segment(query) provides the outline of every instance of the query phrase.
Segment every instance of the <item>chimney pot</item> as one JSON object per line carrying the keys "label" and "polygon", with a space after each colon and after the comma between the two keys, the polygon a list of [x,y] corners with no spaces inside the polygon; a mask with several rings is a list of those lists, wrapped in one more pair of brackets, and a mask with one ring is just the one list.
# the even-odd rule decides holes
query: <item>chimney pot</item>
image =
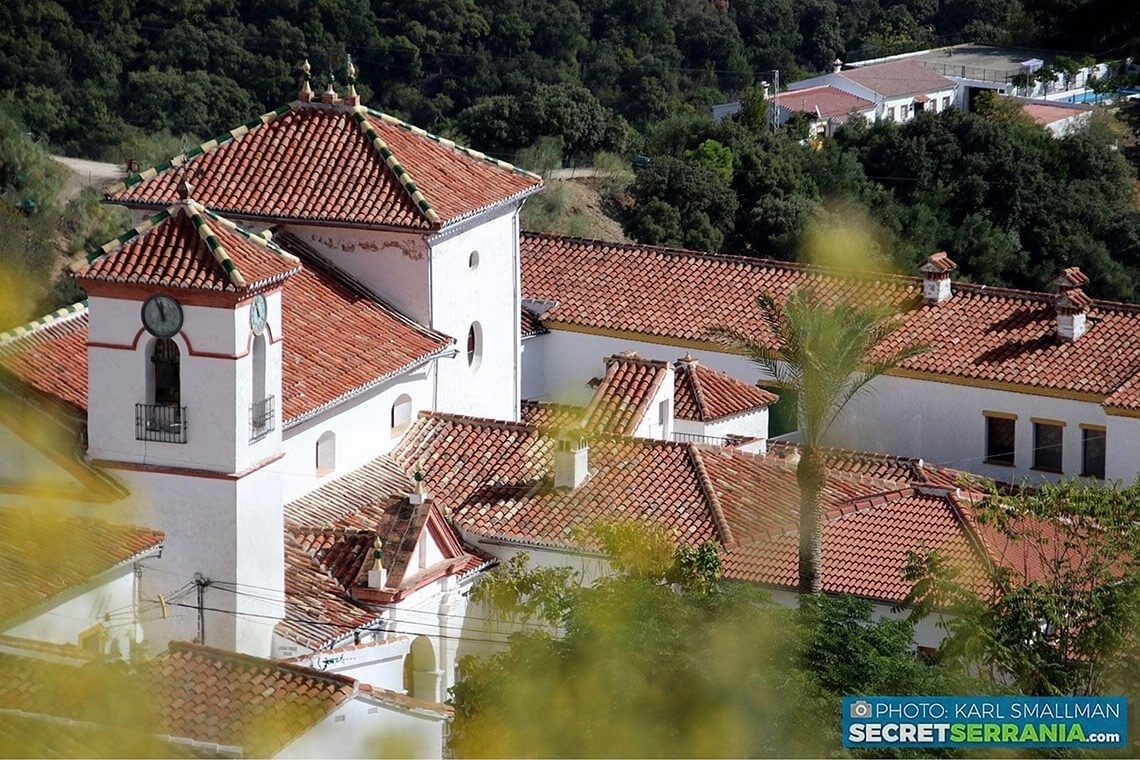
{"label": "chimney pot", "polygon": [[554,488],[574,490],[583,483],[588,473],[588,444],[585,438],[579,434],[565,434],[557,439],[554,455]]}
{"label": "chimney pot", "polygon": [[1056,304],[1058,337],[1069,342],[1078,340],[1087,330],[1087,313],[1093,301],[1078,287],[1071,287],[1058,293]]}
{"label": "chimney pot", "polygon": [[952,295],[951,280],[951,272],[957,268],[956,264],[950,259],[944,251],[939,251],[929,256],[919,269],[924,274],[923,291],[924,303],[928,305],[935,305],[940,304],[950,299]]}

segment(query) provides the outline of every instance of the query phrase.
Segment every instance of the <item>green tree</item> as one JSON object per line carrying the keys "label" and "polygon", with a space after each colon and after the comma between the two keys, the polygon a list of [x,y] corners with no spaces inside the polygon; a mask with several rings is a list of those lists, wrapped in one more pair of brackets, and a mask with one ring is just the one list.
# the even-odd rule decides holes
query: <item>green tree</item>
{"label": "green tree", "polygon": [[639,171],[630,191],[637,204],[624,226],[627,233],[641,242],[658,245],[681,246],[698,250],[716,251],[721,248],[727,232],[731,230],[737,203],[736,196],[716,172],[700,163],[664,156],[655,157],[648,166]]}
{"label": "green tree", "polygon": [[913,627],[907,620],[872,621],[871,603],[848,597],[819,597],[800,615],[775,605],[754,585],[723,581],[717,545],[676,546],[669,534],[634,524],[607,524],[578,537],[607,556],[613,573],[585,587],[576,573],[566,568],[530,568],[521,553],[488,574],[471,594],[516,622],[541,621],[559,630],[536,632],[532,626],[512,635],[505,649],[489,657],[465,659],[451,696],[455,709],[451,749],[459,756],[604,757],[777,756],[831,756],[840,751],[836,717],[844,694],[944,694],[964,691],[941,671],[913,658]]}
{"label": "green tree", "polygon": [[781,387],[792,390],[797,397],[799,430],[803,439],[796,477],[800,492],[798,575],[798,587],[802,594],[818,594],[821,589],[821,536],[820,493],[826,477],[826,468],[820,450],[824,437],[849,402],[875,378],[925,350],[921,345],[883,351],[879,347],[900,325],[901,317],[891,310],[874,306],[826,300],[816,291],[803,286],[792,291],[781,303],[769,295],[757,297],[760,330],[755,333],[724,327],[713,329],[713,336],[747,356]]}
{"label": "green tree", "polygon": [[960,671],[987,674],[993,683],[1006,683],[1011,679],[1020,693],[1049,696],[1128,693],[1140,674],[1140,653],[1133,635],[1140,617],[1140,486],[1108,486],[1077,480],[1051,483],[1009,494],[990,492],[973,511],[985,544],[997,554],[993,584],[962,577],[962,571],[937,553],[913,555],[906,575],[915,584],[908,600],[913,607],[912,621],[935,612],[948,613],[944,619],[948,635],[941,647],[942,661]]}

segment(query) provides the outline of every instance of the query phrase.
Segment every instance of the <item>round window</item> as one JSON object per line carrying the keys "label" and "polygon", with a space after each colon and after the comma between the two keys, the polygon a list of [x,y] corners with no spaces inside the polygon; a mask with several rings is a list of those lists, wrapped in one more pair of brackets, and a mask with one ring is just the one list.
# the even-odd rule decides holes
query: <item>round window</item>
{"label": "round window", "polygon": [[479,322],[473,322],[469,329],[467,337],[467,358],[469,366],[473,368],[477,368],[481,362],[482,348],[482,331]]}

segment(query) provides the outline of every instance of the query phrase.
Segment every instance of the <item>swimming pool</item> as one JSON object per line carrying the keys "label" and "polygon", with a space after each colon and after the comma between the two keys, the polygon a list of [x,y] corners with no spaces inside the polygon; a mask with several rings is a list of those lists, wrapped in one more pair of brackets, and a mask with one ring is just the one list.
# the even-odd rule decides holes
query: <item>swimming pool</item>
{"label": "swimming pool", "polygon": [[1087,89],[1087,91],[1069,96],[1062,99],[1062,102],[1075,103],[1108,103],[1115,99],[1116,93],[1101,94]]}

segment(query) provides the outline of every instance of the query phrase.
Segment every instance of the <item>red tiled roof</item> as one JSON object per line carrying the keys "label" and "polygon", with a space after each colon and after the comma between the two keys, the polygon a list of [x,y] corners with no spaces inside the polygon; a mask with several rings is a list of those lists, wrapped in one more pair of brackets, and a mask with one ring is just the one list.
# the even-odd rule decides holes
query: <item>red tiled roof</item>
{"label": "red tiled roof", "polygon": [[662,385],[667,375],[668,365],[664,361],[645,359],[631,351],[606,358],[606,373],[585,412],[583,426],[589,432],[627,436],[633,435],[649,410],[649,404]]}
{"label": "red tiled roof", "polygon": [[[751,454],[728,448],[601,436],[589,440],[589,477],[575,490],[551,488],[553,441],[528,425],[432,414],[421,416],[392,456],[400,464],[423,461],[429,489],[464,530],[480,536],[540,545],[583,546],[576,530],[602,520],[649,521],[672,530],[681,542],[717,541],[724,547],[727,578],[794,586],[799,495],[794,462],[785,457]],[[951,560],[965,562],[972,577],[983,577],[985,562],[973,547],[966,520],[954,509],[952,485],[933,496],[916,495],[913,486],[937,488],[952,477],[938,468],[930,478],[921,463],[875,455],[851,455],[829,450],[825,459],[832,465],[821,497],[825,513],[825,588],[898,602],[906,592],[901,574],[906,552],[937,548],[947,551]],[[862,546],[869,546],[866,572],[861,572],[856,558]],[[792,575],[782,575],[789,561]]]}
{"label": "red tiled roof", "polygon": [[1024,103],[1021,108],[1036,124],[1043,126],[1074,117],[1081,117],[1088,113],[1090,109],[1068,105],[1064,106],[1039,103]]}
{"label": "red tiled roof", "polygon": [[84,304],[77,304],[44,319],[25,332],[0,334],[0,364],[20,380],[38,391],[58,400],[80,414],[85,414],[87,407],[87,359],[88,313]]}
{"label": "red tiled roof", "polygon": [[698,466],[687,446],[643,439],[602,437],[590,440],[590,476],[575,490],[554,489],[551,481],[553,440],[528,425],[425,413],[411,429],[391,456],[406,467],[422,460],[427,484],[437,504],[450,511],[452,518],[465,529],[490,537],[565,546],[576,545],[575,530],[601,520],[648,520],[672,529],[678,541],[689,543],[719,540],[716,516],[709,507]]}
{"label": "red tiled roof", "polygon": [[[374,558],[375,538],[380,535],[387,578],[384,592],[414,590],[441,569],[438,564],[419,572],[408,565],[423,531],[430,530],[432,504],[413,505],[405,495],[411,490],[411,478],[392,460],[382,456],[286,505],[286,588],[288,619],[277,625],[281,634],[312,648],[327,648],[352,631],[370,624],[381,614],[364,589]],[[482,554],[463,550],[457,540],[445,540],[441,549],[447,564],[441,572],[461,576],[486,564],[489,558]],[[449,531],[437,514],[436,526]]]}
{"label": "red tiled roof", "polygon": [[548,327],[582,328],[716,345],[709,337],[709,328],[720,325],[753,333],[759,341],[775,348],[774,341],[760,322],[755,297],[765,292],[779,302],[795,287],[811,287],[826,300],[870,301],[901,310],[906,319],[881,349],[885,350],[923,343],[931,349],[902,363],[901,369],[947,378],[961,378],[1011,386],[1091,396],[1112,406],[1140,409],[1140,339],[1140,307],[1101,301],[1092,301],[1088,331],[1076,341],[1060,340],[1056,328],[1055,295],[955,283],[953,296],[942,304],[927,306],[921,302],[921,279],[894,276],[848,275],[783,262],[530,234],[522,237],[523,291],[527,298],[559,301],[543,318]]}
{"label": "red tiled roof", "polygon": [[674,363],[675,374],[674,389],[675,416],[679,419],[707,422],[769,406],[779,400],[775,394],[739,380],[727,374],[701,365],[697,360],[687,357]]}
{"label": "red tiled roof", "polygon": [[[112,737],[124,729],[149,734],[159,741],[168,741],[182,747],[181,756],[209,755],[208,749],[230,756],[271,757],[356,695],[356,680],[299,666],[174,641],[167,652],[142,663],[133,671],[113,662],[89,664],[82,668],[46,661],[0,654],[0,707],[83,721],[106,743],[109,729]],[[136,740],[119,748],[122,752],[137,753],[142,748],[167,754],[156,742],[153,747]]]}
{"label": "red tiled roof", "polygon": [[354,631],[374,624],[382,615],[381,611],[350,599],[344,586],[304,547],[286,531],[284,544],[285,568],[286,618],[275,626],[278,633],[288,639],[314,650],[327,648]]}
{"label": "red tiled roof", "polygon": [[48,509],[0,508],[0,622],[27,613],[68,591],[86,586],[97,576],[161,546],[165,535],[160,531],[99,520],[53,513]]}
{"label": "red tiled roof", "polygon": [[[943,559],[965,570],[967,581],[983,589],[987,583],[986,564],[976,550],[947,497],[922,494],[906,487],[898,491],[856,501],[827,511],[822,530],[822,587],[825,592],[850,594],[890,601],[901,601],[910,590],[910,584],[904,580],[903,573],[909,552],[938,551]],[[797,581],[798,539],[794,529],[770,541],[750,543],[725,554],[724,563],[726,576],[784,587],[795,587]]]}
{"label": "red tiled roof", "polygon": [[429,231],[511,198],[520,198],[541,188],[542,179],[368,109],[297,102],[267,114],[159,167],[133,176],[106,191],[107,199],[130,206],[166,207],[176,200],[185,164],[194,166],[195,199],[221,213],[238,217],[292,221],[359,224]]}
{"label": "red tiled roof", "polygon": [[[304,266],[284,282],[282,323],[285,337],[282,374],[283,417],[286,423],[310,414],[342,398],[385,379],[446,349],[455,340],[415,323],[369,295],[349,277],[320,261],[290,235],[282,234],[277,240],[302,256]],[[26,383],[81,410],[87,409],[87,311],[83,308],[75,313],[33,329],[0,346],[0,363]]]}
{"label": "red tiled roof", "polygon": [[169,652],[150,661],[145,667],[143,679],[154,695],[164,728],[170,733],[222,744],[242,746],[248,756],[265,757],[272,756],[355,695],[355,679],[301,667],[184,643],[171,643]]}
{"label": "red tiled roof", "polygon": [[520,408],[520,421],[526,425],[530,425],[545,431],[556,430],[568,430],[580,428],[585,414],[585,407],[563,404],[558,404],[527,399],[522,401]]}
{"label": "red tiled roof", "polygon": [[812,117],[819,116],[824,118],[845,117],[854,112],[874,111],[875,104],[863,98],[845,92],[829,85],[822,85],[781,93],[771,101],[788,110],[805,113]]}
{"label": "red tiled roof", "polygon": [[278,282],[301,269],[297,259],[261,237],[247,233],[191,201],[184,201],[155,216],[144,225],[135,228],[96,252],[89,263],[77,276],[80,282],[108,282],[159,285],[175,288],[230,291],[262,289]]}
{"label": "red tiled roof", "polygon": [[917,61],[903,59],[895,61],[844,70],[840,75],[887,98],[916,94],[923,94],[939,90],[953,90],[956,86],[953,81],[927,68]]}

